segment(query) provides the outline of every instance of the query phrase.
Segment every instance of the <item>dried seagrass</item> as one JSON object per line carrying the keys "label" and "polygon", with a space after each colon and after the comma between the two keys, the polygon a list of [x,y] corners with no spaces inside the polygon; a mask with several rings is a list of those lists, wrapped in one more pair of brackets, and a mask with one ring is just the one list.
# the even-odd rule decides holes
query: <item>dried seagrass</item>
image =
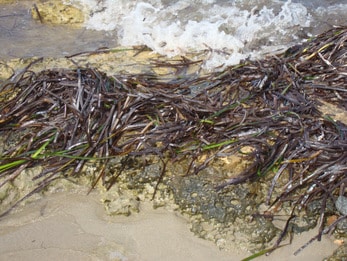
{"label": "dried seagrass", "polygon": [[[324,220],[326,199],[335,197],[345,188],[347,167],[347,127],[342,123],[322,114],[318,107],[323,100],[342,108],[347,109],[347,28],[341,27],[327,32],[303,44],[289,49],[283,54],[256,61],[248,60],[217,73],[199,77],[188,76],[177,79],[168,79],[149,74],[108,76],[92,68],[46,70],[36,74],[27,70],[3,83],[0,89],[0,132],[9,138],[20,135],[20,139],[5,148],[1,156],[0,173],[1,182],[0,187],[17,177],[24,169],[39,165],[44,166],[43,171],[34,178],[38,182],[37,188],[31,194],[41,190],[56,178],[79,173],[86,162],[90,159],[104,161],[104,167],[111,158],[125,155],[132,157],[151,154],[160,156],[164,164],[162,176],[165,172],[165,158],[178,162],[185,157],[192,161],[186,174],[197,174],[217,157],[238,153],[244,147],[252,148],[243,157],[253,162],[242,174],[216,186],[217,191],[225,187],[259,178],[276,169],[266,200],[269,205],[291,200],[294,207],[302,208],[314,199],[322,199],[321,220]],[[291,176],[279,195],[274,199],[272,195],[285,169]],[[181,63],[170,65],[181,70],[190,63],[184,58]],[[101,179],[106,186],[105,172],[102,168],[96,181]],[[203,163],[198,164],[195,160],[202,154],[208,155]],[[325,231],[321,221],[320,235]],[[168,66],[159,63],[156,66]],[[294,193],[300,189],[301,194]]]}

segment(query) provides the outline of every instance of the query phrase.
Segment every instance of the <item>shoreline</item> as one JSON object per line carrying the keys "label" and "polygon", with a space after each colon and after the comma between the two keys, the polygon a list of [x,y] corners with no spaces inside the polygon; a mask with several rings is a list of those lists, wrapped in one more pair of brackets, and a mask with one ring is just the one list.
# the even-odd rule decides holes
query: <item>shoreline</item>
{"label": "shoreline", "polygon": [[[213,243],[197,237],[190,230],[188,220],[176,212],[161,208],[154,210],[149,202],[142,202],[140,212],[129,217],[118,216],[114,217],[106,215],[96,191],[87,196],[83,193],[60,192],[45,196],[38,200],[34,201],[2,219],[0,223],[2,243],[0,245],[1,255],[0,260],[18,260],[24,258],[29,261],[52,260],[103,260],[139,261],[162,260],[174,261],[185,260],[197,261],[222,260],[233,260],[237,261],[247,257],[251,254],[236,248],[228,251],[221,250]],[[292,254],[318,232],[312,230],[301,235],[296,235],[292,243],[276,250],[269,256],[265,256],[254,259],[259,261],[272,260],[282,260],[293,261],[299,258],[305,260],[321,260],[326,257],[328,252],[337,247],[328,236],[324,235],[321,242],[314,242],[296,256]]]}
{"label": "shoreline", "polygon": [[[76,255],[82,259],[101,260],[143,260],[163,259],[169,252],[174,260],[181,260],[183,252],[186,259],[197,260],[211,259],[230,260],[230,254],[238,250],[220,251],[216,245],[209,241],[197,238],[189,229],[195,232],[204,226],[195,226],[179,213],[165,210],[165,207],[153,210],[145,195],[141,195],[138,203],[133,194],[130,199],[125,197],[122,207],[132,208],[130,217],[111,217],[105,218],[105,213],[100,213],[99,194],[91,192],[98,200],[64,192],[46,196],[41,199],[32,198],[30,203],[5,217],[0,221],[0,225],[5,232],[0,236],[5,238],[16,239],[8,244],[0,244],[3,248],[7,258],[14,259],[26,256],[32,256],[33,260],[39,260],[48,256],[60,259],[62,255],[72,259]],[[96,67],[103,73],[110,75],[117,73],[145,75],[175,75],[175,69],[171,62],[180,62],[175,58],[169,59],[159,56],[148,50],[137,48],[106,48],[95,51],[88,51],[79,55],[66,54],[67,58],[46,58],[26,68],[35,58],[17,58],[1,62],[0,67],[4,72],[0,77],[7,80],[2,81],[12,84],[18,80],[15,76],[20,76],[23,68],[39,72],[49,69],[57,73],[56,68],[63,68]],[[256,260],[282,259],[289,260],[297,258],[292,256],[293,252],[311,237],[316,235],[317,231],[311,230],[300,235],[295,235],[293,245],[281,247],[268,257],[263,256]],[[303,258],[305,254],[310,255],[307,260],[319,258],[311,254],[318,254],[320,259],[332,253],[332,248],[338,248],[331,240],[324,235],[323,239],[327,248],[323,247],[322,242],[315,242],[298,255]],[[109,201],[113,200],[123,193],[138,193],[133,191],[125,192],[127,188],[135,185],[136,179],[131,185],[121,184]],[[201,63],[185,68],[188,69],[179,77],[201,70]],[[326,110],[329,118],[333,112],[330,104],[322,104],[322,110]],[[108,238],[96,233],[86,233],[87,228],[104,231]],[[341,120],[345,118],[346,112],[342,110],[336,110],[336,114]],[[53,228],[54,238],[50,238],[48,234],[42,236],[41,231],[49,231]],[[276,98],[280,99],[284,98],[290,102],[290,96],[284,96],[288,89],[284,89],[282,95]],[[25,237],[26,231],[35,236],[31,241]],[[314,160],[319,153],[311,158],[302,156],[303,161]],[[65,238],[70,238],[71,248],[65,245]],[[96,253],[89,251],[93,244],[101,247],[95,248]],[[156,242],[163,243],[158,254]],[[224,162],[217,162],[217,167],[222,170]],[[121,226],[114,226],[111,232],[109,225],[114,222]],[[143,92],[143,86],[137,82],[136,87]],[[244,251],[236,260],[247,257]],[[153,192],[153,182],[146,189]],[[189,196],[195,194],[188,190],[183,192]],[[207,142],[203,144],[203,148],[208,148],[211,143]],[[214,123],[208,118],[203,121],[208,124]],[[148,235],[153,231],[154,237],[149,240]],[[197,188],[206,188],[199,183],[196,183]],[[14,242],[19,242],[24,245],[14,246]],[[205,173],[208,181],[214,180]],[[191,212],[197,206],[192,203]],[[248,114],[244,114],[242,122],[246,119]],[[246,102],[240,109],[247,108]],[[289,157],[287,163],[294,163]],[[119,230],[124,230],[124,233],[115,233]],[[324,46],[320,51],[324,51],[328,48]],[[262,81],[258,85],[263,89]],[[314,248],[321,251],[309,251]],[[195,60],[203,59],[200,55]],[[178,114],[176,118],[180,118],[182,114]],[[166,205],[159,201],[158,205]],[[74,230],[73,234],[66,233]],[[81,238],[75,236],[82,234]],[[329,61],[325,57],[323,61]],[[215,211],[215,205],[211,210]],[[129,230],[131,235],[127,237]],[[294,116],[292,121],[297,120]],[[37,237],[41,240],[40,245]],[[226,145],[231,143],[220,143]],[[61,226],[59,231],[55,230]],[[205,233],[203,237],[208,238]],[[235,71],[240,68],[235,67]],[[12,79],[7,79],[12,75]],[[111,240],[116,237],[116,241]],[[223,237],[219,242],[223,242]]]}

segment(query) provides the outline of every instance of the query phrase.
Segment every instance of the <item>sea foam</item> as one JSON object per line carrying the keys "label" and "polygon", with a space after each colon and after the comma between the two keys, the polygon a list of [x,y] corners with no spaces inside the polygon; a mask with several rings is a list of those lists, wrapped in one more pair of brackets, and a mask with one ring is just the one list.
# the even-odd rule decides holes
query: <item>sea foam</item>
{"label": "sea foam", "polygon": [[303,4],[290,1],[258,0],[251,5],[246,1],[207,0],[197,1],[177,0],[179,1],[159,0],[128,1],[124,0],[69,0],[72,4],[77,5],[85,10],[86,18],[85,27],[89,29],[110,31],[117,38],[118,44],[123,46],[146,45],[155,52],[171,57],[177,55],[183,55],[189,52],[196,52],[208,49],[211,53],[205,66],[212,67],[224,66],[238,63],[242,59],[250,57],[256,58],[267,52],[273,52],[289,45],[301,38],[308,37],[305,29],[311,25],[312,15]]}

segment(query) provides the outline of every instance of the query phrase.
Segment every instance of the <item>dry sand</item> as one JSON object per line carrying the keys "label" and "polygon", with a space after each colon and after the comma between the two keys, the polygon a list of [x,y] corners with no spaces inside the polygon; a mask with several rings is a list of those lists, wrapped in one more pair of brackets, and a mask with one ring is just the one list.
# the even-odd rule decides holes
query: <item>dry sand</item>
{"label": "dry sand", "polygon": [[[162,208],[154,210],[149,203],[141,203],[142,208],[140,212],[127,217],[119,216],[111,217],[106,215],[97,193],[86,195],[66,193],[56,193],[29,204],[0,220],[0,260],[85,260],[168,260],[172,261],[177,260],[240,260],[250,255],[237,249],[230,251],[221,251],[212,243],[196,237],[190,232],[188,221],[179,214]],[[331,239],[325,235],[321,243],[316,242],[312,244],[297,256],[293,256],[293,252],[310,239],[316,233],[313,231],[296,237],[292,245],[281,248],[268,257],[262,257],[255,260],[321,260],[336,248]]]}

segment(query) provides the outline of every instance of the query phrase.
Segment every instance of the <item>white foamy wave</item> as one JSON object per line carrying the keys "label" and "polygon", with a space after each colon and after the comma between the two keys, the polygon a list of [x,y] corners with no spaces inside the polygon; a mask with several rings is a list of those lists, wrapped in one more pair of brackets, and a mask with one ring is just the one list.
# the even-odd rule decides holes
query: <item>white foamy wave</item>
{"label": "white foamy wave", "polygon": [[345,4],[339,4],[326,7],[318,7],[315,12],[318,20],[325,23],[337,25],[346,25],[347,21],[347,3]]}
{"label": "white foamy wave", "polygon": [[124,46],[141,45],[146,45],[156,52],[169,56],[182,55],[188,52],[208,49],[212,51],[210,59],[206,64],[212,67],[234,64],[249,56],[256,57],[265,50],[278,48],[291,42],[297,38],[297,34],[302,28],[310,25],[311,17],[304,5],[298,3],[275,1],[265,1],[257,6],[243,7],[240,1],[207,0],[203,1],[189,1],[185,0],[173,1],[165,0],[161,1],[151,0],[144,1],[108,0],[70,0],[69,2],[83,7],[86,13],[86,22],[85,26],[89,29],[110,31],[116,34],[119,44]]}

